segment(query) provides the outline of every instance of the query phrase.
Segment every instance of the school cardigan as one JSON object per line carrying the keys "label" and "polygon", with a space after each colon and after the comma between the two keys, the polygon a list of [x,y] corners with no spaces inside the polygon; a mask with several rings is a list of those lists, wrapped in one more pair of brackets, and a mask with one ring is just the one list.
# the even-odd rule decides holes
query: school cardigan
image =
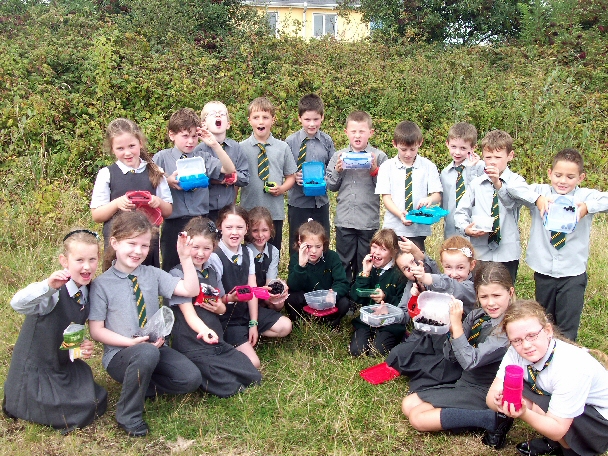
{"label": "school cardigan", "polygon": [[296,291],[308,292],[316,290],[328,290],[331,288],[337,294],[336,301],[347,295],[349,290],[349,285],[343,265],[337,253],[331,250],[327,250],[322,257],[314,264],[309,263],[304,267],[299,266],[299,252],[293,253],[290,258],[289,271],[287,282],[290,292],[298,292]]}
{"label": "school cardigan", "polygon": [[394,265],[386,270],[379,268],[372,267],[369,277],[365,277],[359,274],[356,279],[351,288],[350,296],[358,303],[365,305],[377,304],[370,297],[359,297],[355,290],[358,288],[380,288],[385,294],[384,302],[391,305],[398,306],[406,286],[407,280],[401,271]]}

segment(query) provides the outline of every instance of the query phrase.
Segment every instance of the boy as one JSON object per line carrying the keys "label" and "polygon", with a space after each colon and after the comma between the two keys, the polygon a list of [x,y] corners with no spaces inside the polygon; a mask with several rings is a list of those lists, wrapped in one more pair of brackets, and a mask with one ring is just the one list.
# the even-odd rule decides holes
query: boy
{"label": "boy", "polygon": [[298,119],[303,128],[288,137],[286,141],[290,148],[297,166],[296,183],[288,193],[288,216],[290,249],[297,240],[297,231],[300,225],[311,218],[320,223],[325,229],[329,240],[330,234],[329,199],[327,195],[317,196],[305,196],[303,192],[302,163],[309,161],[321,162],[327,167],[328,163],[335,152],[334,142],[330,136],[319,129],[324,118],[324,105],[320,96],[312,93],[302,97],[298,104]]}
{"label": "boy", "polygon": [[[173,211],[170,217],[165,219],[162,227],[160,241],[162,260],[162,270],[169,271],[179,263],[176,247],[178,235],[189,220],[196,216],[207,215],[209,211],[209,188],[197,188],[191,191],[185,191],[180,187],[177,172],[177,160],[184,158],[200,157],[204,159],[207,177],[214,179],[219,179],[220,175],[234,173],[236,168],[230,158],[212,134],[205,129],[200,129],[201,121],[195,111],[189,108],[182,108],[175,112],[169,120],[168,129],[169,138],[174,144],[174,148],[162,150],[153,156],[154,162],[163,169],[170,188],[173,201]],[[195,151],[199,137],[215,152],[215,157],[206,151],[199,150]]]}
{"label": "boy", "polygon": [[253,100],[248,107],[248,118],[253,131],[251,136],[240,143],[241,151],[247,157],[250,174],[250,181],[248,186],[242,188],[240,203],[247,211],[257,206],[263,206],[269,209],[271,213],[276,236],[269,241],[280,251],[282,240],[282,229],[285,215],[283,194],[295,185],[297,167],[290,149],[286,143],[273,137],[271,133],[271,128],[275,121],[275,108],[271,101],[264,97],[260,97]]}
{"label": "boy", "polygon": [[[379,217],[380,202],[375,190],[379,166],[389,159],[384,152],[372,146],[367,143],[374,132],[371,116],[367,112],[361,111],[354,111],[347,116],[345,132],[349,140],[349,147],[342,149],[333,155],[327,167],[326,178],[328,190],[338,192],[336,209],[334,221],[336,236],[336,250],[344,266],[348,280],[352,282],[357,276],[364,258],[370,252],[370,241],[380,224]],[[346,152],[369,153],[372,157],[372,164],[370,169],[344,169],[342,157]]]}
{"label": "boy", "polygon": [[454,235],[458,234],[454,225],[454,212],[466,189],[472,179],[483,174],[484,164],[475,152],[477,141],[477,129],[469,123],[462,122],[454,125],[449,129],[446,145],[453,160],[447,167],[442,170],[440,177],[443,189],[442,200],[442,208],[450,212],[444,219],[444,238],[446,239]]}
{"label": "boy", "polygon": [[[249,184],[249,169],[247,159],[240,151],[239,143],[232,139],[227,137],[227,131],[231,125],[230,118],[227,107],[219,101],[211,101],[205,104],[201,112],[201,119],[203,123],[203,128],[210,132],[228,155],[236,168],[236,174],[222,174],[219,179],[212,179],[209,186],[209,212],[208,217],[215,222],[220,210],[224,207],[235,203],[238,187],[243,187]],[[205,143],[201,143],[195,148],[195,152],[204,151],[215,157],[216,155],[212,148]]]}
{"label": "boy", "polygon": [[[531,209],[532,220],[531,231],[527,249],[526,261],[534,273],[536,299],[552,317],[564,336],[574,341],[576,338],[584,302],[584,295],[587,282],[586,268],[589,255],[589,243],[592,218],[595,213],[608,211],[608,193],[602,193],[596,190],[578,187],[585,177],[583,159],[580,153],[574,149],[565,149],[555,155],[548,173],[550,184],[535,184],[525,187],[507,189],[510,195],[523,203]],[[566,195],[572,197],[579,211],[579,220],[574,231],[568,234],[546,230],[542,222],[550,202],[560,195]],[[536,206],[538,211],[532,209]]]}
{"label": "boy", "polygon": [[431,206],[441,201],[442,186],[437,168],[430,160],[418,155],[419,148],[423,141],[421,129],[413,122],[403,121],[396,126],[392,144],[398,151],[397,156],[386,161],[379,169],[375,193],[381,195],[386,210],[384,218],[383,228],[391,228],[400,236],[405,236],[415,244],[421,251],[425,252],[424,241],[431,233],[431,229],[429,225],[418,224],[406,219],[406,215],[410,210],[417,209],[423,206]]}
{"label": "boy", "polygon": [[[485,164],[485,173],[471,181],[456,209],[454,216],[455,225],[460,234],[469,236],[477,255],[477,260],[502,262],[507,268],[515,284],[521,251],[520,238],[518,226],[519,214],[521,203],[514,200],[508,193],[507,189],[525,186],[525,179],[509,170],[508,164],[514,157],[512,145],[512,139],[508,133],[500,130],[492,130],[482,139],[482,157]],[[493,218],[493,225],[490,231],[480,231],[472,220],[475,216],[484,216]]]}

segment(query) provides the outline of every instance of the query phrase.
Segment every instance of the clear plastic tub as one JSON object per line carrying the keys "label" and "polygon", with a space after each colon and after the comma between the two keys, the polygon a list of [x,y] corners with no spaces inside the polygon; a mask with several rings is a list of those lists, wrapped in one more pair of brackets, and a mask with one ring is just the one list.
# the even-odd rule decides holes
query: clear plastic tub
{"label": "clear plastic tub", "polygon": [[475,224],[473,228],[475,230],[481,231],[489,233],[493,231],[494,218],[490,216],[482,215],[472,215],[472,222]]}
{"label": "clear plastic tub", "polygon": [[205,188],[209,186],[209,180],[205,173],[206,169],[204,161],[202,157],[194,157],[192,158],[186,158],[177,160],[176,164],[180,187],[185,191],[189,191],[198,188]]}
{"label": "clear plastic tub", "polygon": [[368,152],[356,152],[350,151],[342,154],[343,169],[371,169],[373,159],[372,158],[372,154]]}
{"label": "clear plastic tub", "polygon": [[[450,328],[450,307],[452,300],[452,296],[447,294],[430,291],[423,291],[418,297],[418,308],[420,313],[413,318],[414,326],[417,329],[426,332],[431,332],[437,334],[444,334],[448,332]],[[424,318],[431,319],[444,324],[439,326],[423,323],[419,323],[419,319]]]}
{"label": "clear plastic tub", "polygon": [[548,211],[545,215],[543,222],[544,226],[547,230],[567,233],[571,233],[576,227],[578,216],[578,208],[574,203],[572,198],[562,195],[557,198],[554,202],[549,205]]}
{"label": "clear plastic tub", "polygon": [[302,164],[303,191],[305,196],[320,196],[326,194],[325,169],[325,165],[321,162],[306,162]]}
{"label": "clear plastic tub", "polygon": [[377,288],[358,288],[357,287],[356,292],[359,297],[369,297],[376,292]]}
{"label": "clear plastic tub", "polygon": [[[361,307],[360,312],[360,317],[361,321],[373,327],[387,326],[394,323],[403,316],[403,310],[390,304],[376,304],[367,306]],[[381,307],[385,307],[387,313],[379,314],[374,314],[375,311]]]}
{"label": "clear plastic tub", "polygon": [[318,290],[309,292],[304,295],[308,306],[316,310],[323,310],[335,307],[336,301],[336,293],[332,290]]}

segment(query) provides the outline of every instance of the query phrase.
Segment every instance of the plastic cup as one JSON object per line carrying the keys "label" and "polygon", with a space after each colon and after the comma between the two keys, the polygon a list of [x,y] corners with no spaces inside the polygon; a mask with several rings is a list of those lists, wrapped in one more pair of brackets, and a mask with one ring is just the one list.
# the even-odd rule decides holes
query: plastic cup
{"label": "plastic cup", "polygon": [[523,368],[517,365],[508,365],[505,369],[505,374],[503,386],[503,401],[514,404],[516,411],[520,410],[521,406],[523,386],[523,377],[524,373]]}

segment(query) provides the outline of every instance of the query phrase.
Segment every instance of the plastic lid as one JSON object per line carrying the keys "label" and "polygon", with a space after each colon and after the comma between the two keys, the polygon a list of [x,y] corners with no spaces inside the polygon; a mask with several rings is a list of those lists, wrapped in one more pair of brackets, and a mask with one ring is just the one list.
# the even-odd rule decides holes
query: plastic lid
{"label": "plastic lid", "polygon": [[324,182],[325,176],[325,166],[322,162],[314,161],[309,162],[302,163],[302,175],[305,182],[308,180],[319,180]]}

